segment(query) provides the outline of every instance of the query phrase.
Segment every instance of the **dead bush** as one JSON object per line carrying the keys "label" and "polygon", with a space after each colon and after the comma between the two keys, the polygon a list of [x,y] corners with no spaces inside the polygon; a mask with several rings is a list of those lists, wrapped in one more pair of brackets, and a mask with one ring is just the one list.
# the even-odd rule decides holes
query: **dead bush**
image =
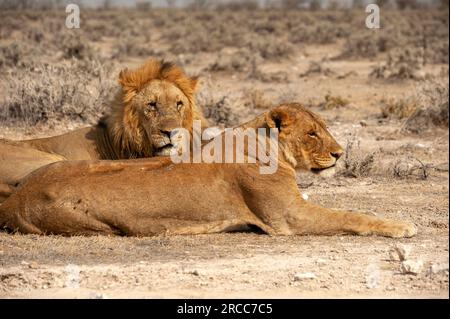
{"label": "dead bush", "polygon": [[214,63],[209,66],[208,70],[213,72],[222,71],[236,71],[240,72],[247,71],[251,68],[253,64],[260,62],[260,56],[251,52],[249,49],[243,48],[244,49],[239,49],[233,52],[226,51],[224,50],[220,51]]}
{"label": "dead bush", "polygon": [[374,68],[370,74],[370,76],[375,78],[382,79],[402,80],[411,79],[420,79],[424,77],[419,73],[422,69],[423,63],[423,54],[417,52],[413,52],[410,50],[406,49],[393,54],[389,54],[387,60],[384,64],[379,65]]}
{"label": "dead bush", "polygon": [[262,58],[270,60],[277,60],[290,57],[294,51],[294,46],[288,41],[284,39],[279,39],[281,38],[273,36],[261,37],[257,36],[248,37],[246,45],[252,52],[259,52],[259,54]]}
{"label": "dead bush", "polygon": [[371,31],[367,31],[350,35],[347,39],[344,47],[344,51],[339,56],[340,59],[357,58],[374,58],[379,54],[390,50],[396,47],[400,47],[404,45],[403,37],[394,30],[387,30],[382,34],[374,33]]}
{"label": "dead bush", "polygon": [[4,45],[0,47],[0,68],[9,67],[17,67],[21,63],[23,58],[24,52],[20,43],[14,43],[10,45]]}
{"label": "dead bush", "polygon": [[416,111],[418,107],[418,103],[417,99],[413,96],[407,98],[393,99],[383,100],[381,101],[382,105],[382,117],[387,118],[393,118],[402,119],[410,117]]}
{"label": "dead bush", "polygon": [[334,109],[344,107],[349,105],[350,101],[347,99],[341,96],[335,96],[328,94],[325,97],[325,101],[319,104],[319,108],[320,107],[324,109]]}
{"label": "dead bush", "polygon": [[402,129],[403,131],[416,133],[420,133],[434,127],[448,127],[449,123],[449,83],[447,77],[438,77],[436,78],[432,78],[421,83],[416,94],[416,98],[418,102],[417,110],[407,119]]}
{"label": "dead bush", "polygon": [[54,38],[54,42],[61,52],[62,52],[63,58],[68,59],[74,58],[80,60],[89,60],[94,58],[96,54],[86,38],[82,34],[71,32],[62,33]]}
{"label": "dead bush", "polygon": [[335,74],[329,67],[327,67],[324,61],[312,61],[310,63],[307,71],[300,75],[300,77],[307,77],[311,75],[331,76]]}
{"label": "dead bush", "polygon": [[107,104],[107,99],[110,95],[112,89],[115,84],[108,68],[94,60],[81,63],[72,60],[69,66],[51,66],[47,64],[42,64],[26,70],[17,70],[8,74],[6,78],[7,93],[4,99],[0,103],[0,122],[4,125],[34,125],[38,123],[50,123],[54,121],[69,120],[87,123],[94,123],[102,114]]}
{"label": "dead bush", "polygon": [[374,164],[374,160],[377,153],[375,152],[371,152],[367,154],[361,151],[360,146],[360,141],[355,138],[350,138],[347,142],[345,153],[343,159],[343,164],[337,174],[347,177],[351,177],[356,178],[369,176],[373,168]]}
{"label": "dead bush", "polygon": [[218,93],[214,87],[213,89],[212,83],[210,78],[202,79],[202,84],[199,92],[197,96],[197,100],[198,104],[202,109],[205,116],[209,121],[210,119],[210,124],[215,125],[224,125],[228,127],[232,126],[238,123],[239,116],[235,112],[236,110],[230,102],[230,98],[226,95]]}
{"label": "dead bush", "polygon": [[266,97],[264,91],[257,89],[250,89],[245,91],[243,96],[244,102],[244,106],[249,109],[264,109],[264,110],[272,108],[274,106],[272,101],[270,99]]}

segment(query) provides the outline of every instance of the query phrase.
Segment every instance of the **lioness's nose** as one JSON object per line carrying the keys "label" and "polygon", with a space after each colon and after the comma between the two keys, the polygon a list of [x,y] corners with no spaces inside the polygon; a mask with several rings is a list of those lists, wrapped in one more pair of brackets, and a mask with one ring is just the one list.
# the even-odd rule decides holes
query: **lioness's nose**
{"label": "lioness's nose", "polygon": [[340,150],[332,152],[329,154],[337,160],[343,155],[344,151],[343,150]]}

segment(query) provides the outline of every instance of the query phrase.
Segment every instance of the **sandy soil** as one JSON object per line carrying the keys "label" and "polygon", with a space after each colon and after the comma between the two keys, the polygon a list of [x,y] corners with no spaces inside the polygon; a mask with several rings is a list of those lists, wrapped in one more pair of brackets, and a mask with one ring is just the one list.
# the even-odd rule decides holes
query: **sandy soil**
{"label": "sandy soil", "polygon": [[[381,98],[404,96],[413,91],[417,83],[408,81],[391,83],[369,80],[368,75],[375,62],[367,60],[327,62],[327,66],[335,72],[335,76],[315,75],[299,77],[311,62],[337,54],[342,43],[337,45],[308,47],[290,62],[268,63],[260,66],[270,71],[291,72],[288,83],[265,83],[246,79],[243,75],[223,72],[211,75],[207,88],[234,98],[246,89],[262,89],[269,98],[277,96],[279,100],[296,99],[312,105],[322,102],[326,94],[342,95],[352,101],[347,107],[333,110],[313,109],[328,120],[332,132],[343,146],[356,137],[360,146],[356,151],[362,154],[377,152],[373,169],[365,176],[354,178],[331,173],[326,176],[303,174],[299,176],[299,188],[314,202],[333,208],[362,211],[384,217],[411,220],[418,226],[418,236],[408,239],[392,239],[377,237],[340,236],[330,237],[311,236],[271,237],[263,234],[245,233],[147,238],[101,237],[79,237],[67,238],[54,236],[14,235],[0,233],[0,298],[134,298],[202,297],[285,298],[449,298],[449,245],[448,130],[434,130],[421,135],[408,135],[399,132],[402,121],[379,120]],[[52,128],[2,129],[0,137],[18,138],[56,134],[72,128],[70,124],[62,123]],[[423,179],[420,171],[401,178],[392,175],[392,166],[403,162],[408,166],[415,157],[427,165],[427,178]],[[409,251],[408,263],[423,265],[414,273],[405,273],[400,262],[388,254],[395,245],[403,245]],[[201,72],[213,55],[206,54],[186,68],[191,72]],[[242,113],[242,122],[264,110]],[[441,66],[436,65],[425,70],[431,74],[438,73]],[[125,64],[133,67],[143,61],[131,60]],[[335,172],[343,171],[343,158]],[[338,75],[348,75],[337,80]]]}

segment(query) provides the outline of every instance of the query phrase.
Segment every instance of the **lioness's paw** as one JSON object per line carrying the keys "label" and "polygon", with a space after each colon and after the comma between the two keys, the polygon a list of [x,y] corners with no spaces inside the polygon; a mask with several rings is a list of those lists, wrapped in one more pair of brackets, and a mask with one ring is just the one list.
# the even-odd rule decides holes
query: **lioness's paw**
{"label": "lioness's paw", "polygon": [[414,236],[417,232],[417,228],[416,227],[413,223],[409,222],[390,222],[386,225],[382,226],[381,232],[380,233],[385,236],[389,237],[398,238],[406,237],[410,237]]}

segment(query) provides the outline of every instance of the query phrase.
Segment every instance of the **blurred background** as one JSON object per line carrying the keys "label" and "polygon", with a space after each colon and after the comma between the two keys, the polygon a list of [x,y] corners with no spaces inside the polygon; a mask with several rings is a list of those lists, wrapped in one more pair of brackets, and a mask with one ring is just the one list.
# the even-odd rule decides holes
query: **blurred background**
{"label": "blurred background", "polygon": [[[200,88],[196,95],[198,104],[212,124],[230,126],[242,123],[283,102],[300,102],[325,119],[331,132],[345,149],[345,154],[327,175],[301,174],[298,180],[299,189],[313,202],[330,208],[363,211],[382,217],[413,221],[419,228],[419,236],[403,241],[413,248],[413,257],[424,261],[426,268],[419,274],[399,275],[398,263],[387,260],[392,239],[355,236],[283,238],[240,233],[162,238],[73,238],[0,235],[0,259],[5,274],[0,281],[0,292],[24,294],[29,289],[42,298],[45,287],[61,288],[62,268],[69,262],[82,265],[103,265],[105,273],[83,267],[82,287],[105,292],[109,295],[130,297],[129,292],[139,287],[156,296],[260,296],[427,297],[448,297],[448,263],[449,147],[448,122],[449,16],[448,1],[380,0],[380,29],[367,29],[366,0],[352,0],[170,1],[69,1],[81,5],[80,29],[67,29],[65,1],[0,0],[0,138],[21,139],[60,134],[72,129],[95,124],[110,107],[110,101],[118,87],[118,74],[121,69],[137,67],[150,57],[178,62],[190,75],[200,75]],[[380,284],[376,290],[366,284],[368,262],[379,263]],[[290,279],[299,271],[315,271],[317,279],[296,282]],[[35,261],[50,267],[34,270]]]}

